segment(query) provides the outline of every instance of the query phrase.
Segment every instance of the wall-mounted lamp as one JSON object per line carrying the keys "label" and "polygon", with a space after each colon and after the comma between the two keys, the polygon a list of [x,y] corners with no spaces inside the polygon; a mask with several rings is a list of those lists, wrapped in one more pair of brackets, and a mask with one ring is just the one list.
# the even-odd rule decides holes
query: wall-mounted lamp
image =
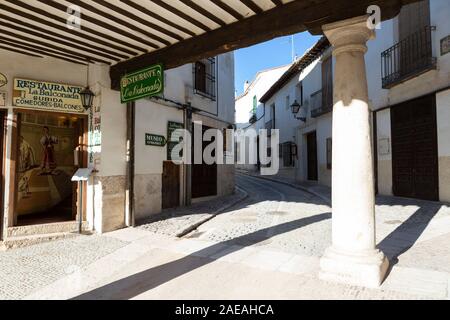
{"label": "wall-mounted lamp", "polygon": [[[295,100],[293,104],[291,106],[292,113],[294,114],[295,119],[300,120],[303,122],[306,122],[306,109],[304,108]],[[299,114],[300,112],[300,116],[296,116]]]}
{"label": "wall-mounted lamp", "polygon": [[95,95],[90,89],[88,85],[87,87],[80,92],[81,99],[83,107],[86,111],[87,111],[92,108]]}
{"label": "wall-mounted lamp", "polygon": [[81,101],[84,109],[87,111],[91,109],[93,105],[93,102],[95,95],[90,89],[89,86],[89,63],[88,61],[87,70],[87,85],[80,93]]}

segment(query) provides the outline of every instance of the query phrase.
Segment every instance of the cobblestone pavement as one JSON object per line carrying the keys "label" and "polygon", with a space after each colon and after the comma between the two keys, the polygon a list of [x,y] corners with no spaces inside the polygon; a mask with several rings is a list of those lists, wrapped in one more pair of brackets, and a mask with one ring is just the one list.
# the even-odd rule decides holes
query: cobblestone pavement
{"label": "cobblestone pavement", "polygon": [[191,231],[200,224],[212,218],[216,215],[226,210],[244,199],[248,195],[243,191],[237,188],[234,195],[222,197],[208,201],[197,203],[189,207],[164,210],[161,214],[155,215],[148,219],[140,221],[138,223],[140,229],[164,235],[180,237]]}
{"label": "cobblestone pavement", "polygon": [[[303,255],[320,257],[331,243],[331,209],[323,199],[284,184],[239,174],[236,182],[249,192],[249,198],[242,204],[206,223],[188,236],[192,238],[218,242],[233,240],[235,244],[262,247]],[[393,197],[378,197],[376,206],[377,238],[380,247],[394,264],[446,272],[450,271],[450,247],[444,243],[450,241],[450,206],[440,203]],[[266,230],[263,234],[257,230]]]}
{"label": "cobblestone pavement", "polygon": [[[39,299],[223,299],[449,299],[450,269],[450,208],[443,204],[388,197],[377,198],[377,236],[379,247],[390,257],[392,270],[380,289],[369,289],[318,280],[320,256],[331,243],[331,209],[323,198],[278,182],[267,181],[238,174],[237,183],[247,194],[239,193],[230,197],[195,205],[191,208],[166,211],[152,222],[135,229],[126,229],[104,235],[71,239],[0,253],[0,299],[26,298]],[[195,230],[181,238],[174,237],[176,233],[198,223],[204,218],[210,219]],[[216,215],[210,214],[228,206],[223,213]],[[80,274],[71,274],[74,270]]]}
{"label": "cobblestone pavement", "polygon": [[298,254],[313,256],[321,256],[326,248],[331,244],[331,209],[320,199],[306,192],[276,183],[243,176],[237,176],[237,183],[249,193],[249,198],[243,203],[201,226],[188,237],[217,242],[228,241],[232,244],[257,247],[262,246],[273,249]]}
{"label": "cobblestone pavement", "polygon": [[47,285],[48,285],[61,278],[77,271],[126,245],[127,242],[100,236],[94,236],[88,237],[82,236],[23,248],[0,252],[0,300],[13,299],[20,299]]}

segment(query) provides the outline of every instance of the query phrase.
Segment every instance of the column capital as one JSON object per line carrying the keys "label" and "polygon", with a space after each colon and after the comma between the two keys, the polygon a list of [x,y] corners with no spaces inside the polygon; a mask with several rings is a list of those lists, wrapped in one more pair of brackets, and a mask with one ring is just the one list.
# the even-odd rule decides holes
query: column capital
{"label": "column capital", "polygon": [[344,52],[350,52],[354,51],[366,53],[368,49],[366,45],[367,41],[375,38],[375,31],[370,29],[367,24],[369,16],[367,15],[357,17],[324,25],[322,27],[324,33],[334,48],[333,51],[333,55],[338,55]]}

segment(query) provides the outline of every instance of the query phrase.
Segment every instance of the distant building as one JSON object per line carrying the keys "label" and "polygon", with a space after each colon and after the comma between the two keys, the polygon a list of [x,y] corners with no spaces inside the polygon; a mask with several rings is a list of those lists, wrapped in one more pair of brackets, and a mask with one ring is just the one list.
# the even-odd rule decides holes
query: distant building
{"label": "distant building", "polygon": [[[450,62],[449,37],[450,23],[447,16],[450,11],[450,3],[445,0],[426,0],[405,6],[399,15],[393,19],[383,22],[375,40],[369,41],[366,62],[370,106],[372,110],[373,146],[376,151],[374,159],[377,191],[383,195],[392,195],[430,200],[450,201]],[[308,55],[316,59],[306,68],[290,69],[260,98],[267,111],[264,123],[273,120],[272,127],[280,130],[280,153],[282,168],[280,173],[295,176],[298,181],[310,181],[331,186],[332,160],[332,128],[333,84],[335,59],[331,54],[331,48],[315,52],[314,48],[304,55],[304,60]],[[295,119],[288,106],[296,100],[301,106],[299,114],[305,114],[306,122]],[[295,145],[293,149],[286,146],[290,143]]]}

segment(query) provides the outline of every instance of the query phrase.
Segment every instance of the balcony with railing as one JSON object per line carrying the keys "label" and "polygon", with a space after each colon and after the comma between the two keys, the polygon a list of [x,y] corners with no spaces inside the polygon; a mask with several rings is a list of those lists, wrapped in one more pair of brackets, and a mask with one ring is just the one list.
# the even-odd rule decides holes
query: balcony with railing
{"label": "balcony with railing", "polygon": [[311,95],[310,102],[311,116],[312,118],[316,118],[332,111],[332,93],[330,92],[326,92],[329,90],[325,90],[321,89]]}
{"label": "balcony with railing", "polygon": [[406,81],[423,73],[436,68],[436,59],[433,55],[432,50],[432,33],[436,28],[432,26],[428,26],[409,36],[385,51],[381,53],[382,81],[382,87],[385,89],[389,89],[396,85]]}

